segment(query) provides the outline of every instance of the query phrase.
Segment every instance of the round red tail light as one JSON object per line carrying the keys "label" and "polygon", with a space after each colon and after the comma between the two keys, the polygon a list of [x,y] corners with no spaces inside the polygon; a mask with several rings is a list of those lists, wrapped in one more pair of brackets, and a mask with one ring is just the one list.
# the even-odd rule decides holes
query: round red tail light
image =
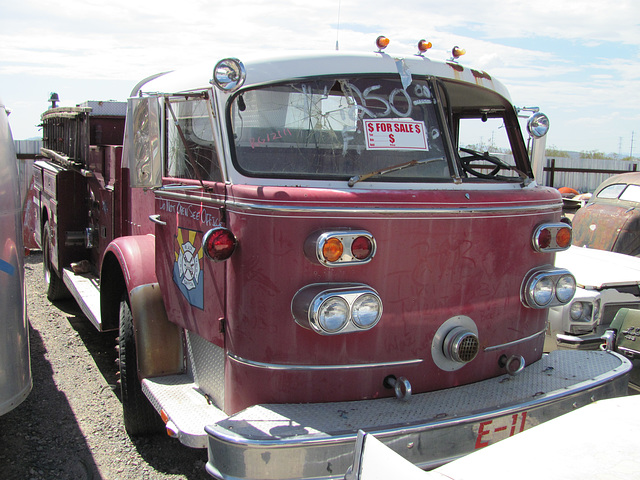
{"label": "round red tail light", "polygon": [[550,248],[548,247],[551,245],[551,241],[552,237],[550,230],[545,228],[546,229],[541,230],[538,236],[538,246],[542,249]]}
{"label": "round red tail light", "polygon": [[231,231],[223,227],[219,227],[210,230],[206,233],[203,240],[205,253],[213,261],[218,262],[227,260],[234,252],[237,244],[237,240]]}
{"label": "round red tail light", "polygon": [[372,253],[372,244],[371,239],[365,236],[358,236],[352,243],[351,248],[352,256],[359,260],[364,260],[368,258]]}

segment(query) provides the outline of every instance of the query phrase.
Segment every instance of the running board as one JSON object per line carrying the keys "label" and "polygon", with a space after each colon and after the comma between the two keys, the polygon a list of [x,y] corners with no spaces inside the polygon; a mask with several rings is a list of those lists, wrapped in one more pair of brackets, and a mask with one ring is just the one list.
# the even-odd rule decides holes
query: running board
{"label": "running board", "polygon": [[184,445],[194,448],[206,448],[208,443],[208,437],[204,427],[210,424],[214,424],[229,417],[215,406],[209,397],[201,391],[188,374],[175,375],[142,379],[142,390],[159,414],[163,409],[169,417],[171,424],[167,424],[167,432],[172,431],[174,437],[178,438]]}
{"label": "running board", "polygon": [[102,325],[100,311],[100,296],[99,281],[98,277],[87,273],[83,274],[75,274],[72,270],[65,268],[63,271],[63,279],[64,283],[78,304],[85,315],[99,332],[103,330]]}

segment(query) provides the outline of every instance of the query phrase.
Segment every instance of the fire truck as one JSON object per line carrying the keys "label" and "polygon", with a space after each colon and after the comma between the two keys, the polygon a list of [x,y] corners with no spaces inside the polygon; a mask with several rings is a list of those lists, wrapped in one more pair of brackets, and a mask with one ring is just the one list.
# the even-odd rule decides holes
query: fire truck
{"label": "fire truck", "polygon": [[[207,65],[151,76],[135,85],[127,102],[91,101],[71,108],[54,105],[42,115],[44,147],[35,167],[40,241],[50,300],[72,295],[98,330],[117,330],[124,424],[131,436],[163,429],[186,446],[208,449],[207,471],[218,479],[267,479],[342,478],[351,464],[358,430],[371,433],[417,466],[429,469],[595,400],[626,394],[630,362],[612,351],[557,351],[542,355],[548,308],[569,303],[575,292],[575,279],[568,270],[554,267],[554,254],[571,246],[571,227],[561,221],[562,199],[557,191],[535,183],[527,145],[546,134],[549,119],[537,110],[515,108],[504,85],[487,73],[460,64],[458,47],[447,62],[429,59],[426,40],[419,42],[417,53],[399,57],[385,53],[383,36],[370,53],[329,52],[299,53],[281,57],[225,58]],[[506,148],[486,150],[469,140],[479,135]]]}

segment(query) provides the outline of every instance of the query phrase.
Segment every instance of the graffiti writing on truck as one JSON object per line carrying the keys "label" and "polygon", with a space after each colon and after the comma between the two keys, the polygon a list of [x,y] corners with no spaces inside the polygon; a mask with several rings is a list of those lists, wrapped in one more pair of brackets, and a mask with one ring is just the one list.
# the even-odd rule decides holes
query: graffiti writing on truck
{"label": "graffiti writing on truck", "polygon": [[[432,103],[431,93],[428,87],[418,84],[414,85],[412,89],[415,99],[413,99],[406,89],[398,88],[393,89],[388,95],[382,95],[374,93],[382,88],[381,85],[373,85],[368,87],[362,92],[354,85],[346,81],[341,81],[342,90],[346,94],[348,99],[356,97],[360,100],[356,105],[358,112],[358,116],[360,120],[365,116],[372,118],[377,118],[388,117],[392,112],[395,117],[405,118],[410,117],[413,111],[413,106],[424,104]],[[404,99],[402,103],[405,107],[400,107],[396,106],[396,99],[400,97]],[[372,110],[376,103],[380,104],[377,112]]]}
{"label": "graffiti writing on truck", "polygon": [[480,449],[505,438],[512,436],[523,431],[525,427],[528,412],[524,411],[512,415],[482,422],[478,426],[478,433],[476,438],[475,449]]}
{"label": "graffiti writing on truck", "polygon": [[255,149],[256,145],[262,145],[269,142],[278,140],[288,136],[292,135],[291,131],[287,128],[272,132],[265,135],[265,137],[259,136],[256,138],[252,137],[250,140],[252,149]]}
{"label": "graffiti writing on truck", "polygon": [[186,202],[175,201],[166,199],[159,199],[160,203],[159,207],[160,211],[175,214],[179,216],[197,221],[208,227],[216,227],[221,226],[218,211],[212,208],[208,208],[201,204],[197,204]]}

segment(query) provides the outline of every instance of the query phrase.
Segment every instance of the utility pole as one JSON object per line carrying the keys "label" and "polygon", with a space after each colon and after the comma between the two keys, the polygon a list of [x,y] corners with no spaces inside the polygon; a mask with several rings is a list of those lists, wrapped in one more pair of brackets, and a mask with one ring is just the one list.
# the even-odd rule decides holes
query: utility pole
{"label": "utility pole", "polygon": [[633,158],[633,147],[634,135],[634,131],[632,131],[631,138],[630,155],[631,158]]}
{"label": "utility pole", "polygon": [[621,158],[622,142],[623,138],[621,137],[619,137],[619,146],[618,157]]}

